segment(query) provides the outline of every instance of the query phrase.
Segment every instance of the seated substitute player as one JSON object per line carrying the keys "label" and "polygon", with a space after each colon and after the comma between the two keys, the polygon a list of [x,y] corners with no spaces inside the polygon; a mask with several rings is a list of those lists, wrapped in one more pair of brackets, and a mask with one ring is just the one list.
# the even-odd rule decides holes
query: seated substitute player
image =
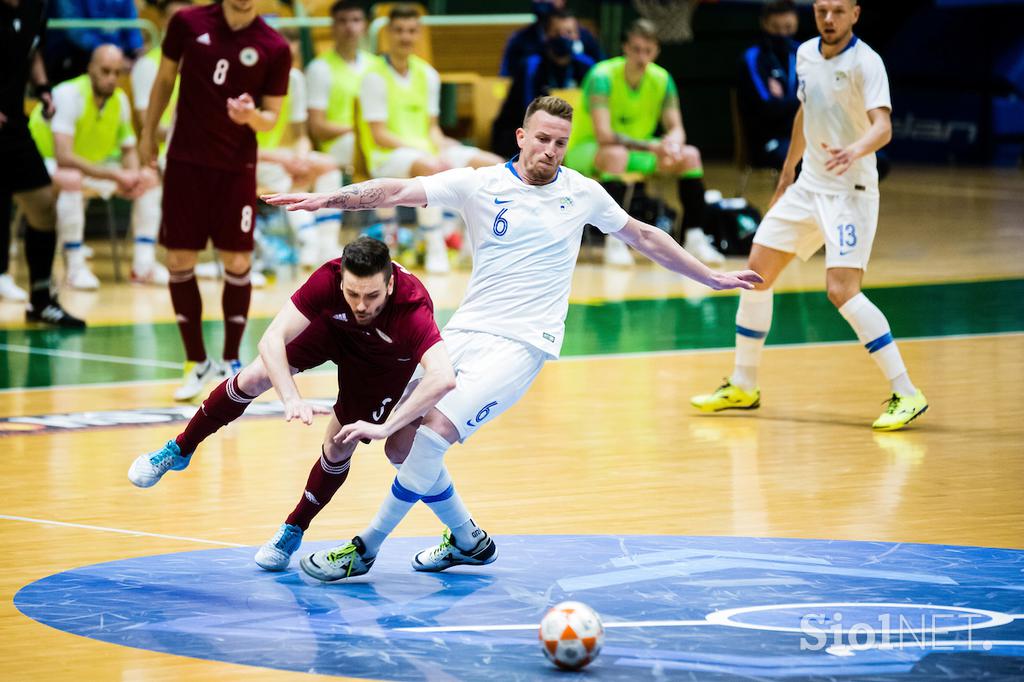
{"label": "seated substitute player", "polygon": [[[385,438],[418,419],[455,385],[454,373],[434,319],[432,299],[417,278],[390,260],[388,249],[382,242],[363,236],[346,245],[342,257],[328,262],[310,276],[272,322],[259,343],[260,357],[214,389],[182,433],[158,451],[137,457],[129,471],[129,480],[138,487],[151,487],[168,471],[186,469],[197,446],[221,427],[241,416],[251,401],[273,386],[284,405],[285,419],[311,424],[313,415],[330,411],[303,400],[291,375],[332,360],[338,367],[339,392],[324,438],[321,455],[310,471],[306,487],[297,505],[272,539],[261,547],[254,560],[266,570],[284,570],[313,517],[328,503],[347,477],[356,439],[343,440],[338,434],[344,425],[358,424],[367,438]],[[395,409],[419,362],[424,378],[410,396]]]}
{"label": "seated substitute player", "polygon": [[[307,189],[322,190],[342,185],[342,173],[328,155],[314,151],[307,131],[306,80],[302,70],[293,66],[289,75],[288,93],[284,98],[278,120],[273,130],[257,133],[258,152],[257,175],[257,186],[268,192],[284,192]],[[325,209],[314,215],[289,213],[287,219],[299,243],[299,261],[302,266],[312,268],[339,255],[338,236],[340,232],[341,211]],[[298,36],[288,36],[294,63],[301,63]],[[333,243],[321,239],[320,226]]]}
{"label": "seated substitute player", "polygon": [[307,104],[310,134],[320,149],[331,156],[339,168],[350,169],[354,166],[355,137],[355,106],[359,93],[363,74],[368,66],[377,59],[374,55],[358,48],[366,32],[367,23],[364,9],[353,0],[338,0],[331,7],[333,48],[322,53],[306,66],[307,92]]}
{"label": "seated substitute player", "polygon": [[586,54],[573,52],[572,46],[575,37],[579,35],[579,26],[576,17],[567,11],[560,10],[548,15],[546,25],[546,40],[542,53],[528,56],[516,70],[505,100],[492,125],[491,134],[491,149],[506,159],[518,153],[515,131],[520,125],[527,106],[538,96],[549,95],[553,89],[578,88],[587,73],[594,63]]}
{"label": "seated substitute player", "polygon": [[[691,404],[703,411],[759,408],[760,402],[757,373],[773,314],[772,284],[795,255],[806,260],[825,244],[827,296],[851,327],[890,383],[891,395],[885,411],[872,425],[878,430],[900,429],[928,409],[926,398],[910,379],[884,314],[860,291],[877,226],[879,199],[875,152],[892,138],[891,103],[886,71],[880,56],[852,33],[861,11],[855,0],[815,0],[814,13],[820,37],[801,44],[797,54],[800,106],[793,124],[792,140],[773,200],[755,235],[748,263],[766,279],[755,291],[741,292],[736,321],[736,351],[734,373],[714,393],[692,397]],[[802,157],[802,172],[794,182],[795,168]]]}
{"label": "seated substitute player", "polygon": [[132,281],[167,285],[167,270],[155,260],[155,244],[160,218],[160,197],[159,180],[155,170],[140,167],[131,120],[131,109],[126,93],[116,85],[124,64],[124,56],[117,46],[106,44],[96,48],[85,74],[59,84],[53,91],[56,114],[50,122],[44,118],[42,108],[34,110],[28,126],[59,191],[56,203],[58,237],[61,242],[65,263],[67,285],[74,289],[96,290],[100,282],[88,266],[83,249],[85,221],[85,196],[92,195],[107,198],[116,194],[132,201],[132,227],[135,240],[132,273]]}
{"label": "seated substitute player", "polygon": [[[464,145],[444,135],[438,123],[440,108],[440,76],[434,68],[412,53],[422,27],[416,6],[398,3],[390,12],[387,30],[390,43],[388,52],[371,64],[364,73],[359,98],[362,117],[360,138],[370,175],[376,178],[406,178],[437,173],[450,168],[469,166],[475,168],[501,163],[500,156]],[[432,207],[417,207],[417,216],[426,247],[426,271],[442,273],[450,269],[442,224],[443,212]],[[389,241],[393,241],[396,230],[393,210],[382,213],[387,225],[385,232]]]}
{"label": "seated substitute player", "polygon": [[[687,144],[676,86],[669,72],[654,62],[660,52],[655,25],[640,18],[627,29],[622,47],[624,56],[612,58],[596,64],[589,72],[582,85],[584,110],[576,119],[569,148],[565,158],[567,166],[587,175],[617,175],[628,171],[651,175],[656,173],[678,175],[678,195],[683,208],[684,247],[705,263],[722,264],[724,257],[712,247],[702,229],[705,216],[705,206],[702,159],[698,148]],[[605,263],[628,266],[633,260],[621,242],[606,242]],[[606,186],[618,199],[624,195],[626,187],[620,182],[610,179]],[[660,139],[653,137],[660,122],[665,132]]]}
{"label": "seated substitute player", "polygon": [[[355,109],[363,72],[376,57],[358,47],[365,36],[367,25],[366,12],[355,0],[337,0],[331,7],[333,49],[326,50],[308,64],[305,72],[308,131],[317,148],[331,158],[336,168],[351,173],[355,165]],[[336,219],[317,223],[321,261],[335,257],[339,251],[341,222]]]}
{"label": "seated substitute player", "polygon": [[[459,211],[465,218],[473,251],[473,269],[465,298],[445,328],[444,337],[456,370],[456,387],[427,412],[421,424],[414,424],[390,437],[385,449],[393,462],[403,462],[382,507],[369,526],[346,545],[304,557],[300,566],[310,575],[324,581],[356,576],[368,572],[382,543],[416,502],[422,499],[447,527],[441,545],[422,551],[412,561],[416,571],[439,571],[458,564],[484,565],[496,559],[496,548],[490,537],[473,522],[444,465],[444,454],[453,443],[464,441],[511,406],[524,394],[547,360],[559,357],[570,288],[584,226],[588,223],[624,241],[668,269],[717,289],[748,288],[761,279],[755,272],[717,273],[704,266],[661,230],[630,217],[596,182],[560,165],[571,130],[572,108],[564,99],[547,96],[532,101],[517,136],[522,155],[505,164],[479,169],[456,169],[428,177],[374,180],[350,186],[331,194],[295,194],[264,198],[269,204],[289,206],[290,210],[315,210],[327,206],[348,209],[431,205]],[[370,423],[345,425],[338,434],[345,442],[379,437],[379,429]]]}

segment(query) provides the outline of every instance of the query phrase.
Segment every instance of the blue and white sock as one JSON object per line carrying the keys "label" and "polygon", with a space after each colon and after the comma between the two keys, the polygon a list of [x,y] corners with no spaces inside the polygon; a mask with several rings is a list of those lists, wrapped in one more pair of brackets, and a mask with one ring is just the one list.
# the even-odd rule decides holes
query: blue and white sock
{"label": "blue and white sock", "polygon": [[428,494],[437,481],[444,466],[443,457],[450,445],[447,440],[426,426],[420,426],[417,430],[409,455],[401,466],[389,492],[371,523],[359,536],[366,545],[365,557],[375,557],[382,543],[408,513],[416,502]]}
{"label": "blue and white sock", "polygon": [[422,498],[424,502],[441,522],[450,529],[456,546],[465,549],[471,549],[479,539],[477,533],[478,527],[472,520],[471,516],[461,497],[455,489],[446,467],[443,467],[438,479],[427,495]]}
{"label": "blue and white sock", "polygon": [[891,333],[889,324],[883,313],[862,293],[859,293],[839,308],[839,312],[854,330],[859,340],[863,344],[890,383],[892,392],[910,396],[915,395],[917,389],[910,380],[900,353]]}
{"label": "blue and white sock", "polygon": [[773,290],[741,290],[739,306],[736,317],[735,366],[729,382],[746,391],[753,391],[757,386],[757,373],[766,339],[771,326],[773,311]]}

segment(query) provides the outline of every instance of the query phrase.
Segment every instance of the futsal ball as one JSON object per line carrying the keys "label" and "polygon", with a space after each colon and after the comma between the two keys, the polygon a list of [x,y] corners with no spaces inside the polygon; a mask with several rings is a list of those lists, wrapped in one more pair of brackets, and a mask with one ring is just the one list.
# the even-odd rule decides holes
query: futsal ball
{"label": "futsal ball", "polygon": [[601,650],[604,639],[604,628],[598,614],[588,606],[579,602],[566,601],[558,604],[549,610],[542,620],[539,630],[539,636],[545,656],[559,668],[577,670],[582,668],[594,660]]}

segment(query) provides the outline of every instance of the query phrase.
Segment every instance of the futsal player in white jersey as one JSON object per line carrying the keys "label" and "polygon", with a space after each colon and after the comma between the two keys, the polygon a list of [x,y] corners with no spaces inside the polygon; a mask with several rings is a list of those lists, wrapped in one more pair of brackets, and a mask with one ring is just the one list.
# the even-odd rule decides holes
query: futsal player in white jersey
{"label": "futsal player in white jersey", "polygon": [[473,253],[473,269],[465,298],[442,332],[456,372],[456,387],[421,421],[389,437],[380,425],[360,422],[343,427],[336,438],[342,441],[388,438],[384,451],[400,469],[388,494],[372,523],[347,545],[306,556],[300,564],[307,573],[325,582],[367,573],[382,543],[416,502],[422,499],[447,528],[440,545],[417,553],[412,566],[418,571],[440,571],[457,564],[481,565],[496,559],[495,543],[475,524],[453,485],[442,458],[452,444],[464,441],[514,404],[525,392],[547,360],[560,356],[571,283],[584,226],[588,223],[625,242],[664,267],[716,289],[749,288],[762,279],[754,272],[719,273],[712,271],[678,245],[669,235],[626,214],[598,183],[561,165],[571,128],[572,106],[557,97],[540,97],[531,103],[516,137],[522,154],[507,163],[477,169],[463,168],[411,179],[380,179],[349,186],[331,194],[291,194],[266,197],[268,203],[306,210],[334,207],[348,210],[400,206],[436,206],[461,213]]}
{"label": "futsal player in white jersey", "polygon": [[[886,70],[880,56],[852,33],[861,12],[856,0],[815,0],[814,11],[820,37],[804,42],[797,51],[798,97],[802,101],[793,125],[792,140],[772,203],[757,231],[748,264],[766,280],[754,290],[741,292],[736,321],[736,351],[734,372],[714,393],[692,397],[691,403],[700,410],[752,409],[760,406],[757,372],[772,317],[772,284],[795,255],[805,261],[825,244],[827,295],[853,329],[890,383],[891,396],[883,413],[872,425],[877,430],[900,430],[928,408],[927,399],[911,381],[884,315],[860,290],[877,227],[879,199],[875,152],[891,140],[891,104]],[[800,177],[794,181],[796,165],[803,158]]]}

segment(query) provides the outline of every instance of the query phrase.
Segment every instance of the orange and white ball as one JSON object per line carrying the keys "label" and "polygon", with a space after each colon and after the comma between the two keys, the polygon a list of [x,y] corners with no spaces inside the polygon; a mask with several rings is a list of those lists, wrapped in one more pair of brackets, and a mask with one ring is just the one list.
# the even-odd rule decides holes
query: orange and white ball
{"label": "orange and white ball", "polygon": [[579,670],[594,660],[601,650],[604,640],[604,628],[598,614],[588,606],[579,602],[566,601],[558,604],[549,610],[542,620],[539,630],[539,636],[545,656],[557,666],[564,669]]}

